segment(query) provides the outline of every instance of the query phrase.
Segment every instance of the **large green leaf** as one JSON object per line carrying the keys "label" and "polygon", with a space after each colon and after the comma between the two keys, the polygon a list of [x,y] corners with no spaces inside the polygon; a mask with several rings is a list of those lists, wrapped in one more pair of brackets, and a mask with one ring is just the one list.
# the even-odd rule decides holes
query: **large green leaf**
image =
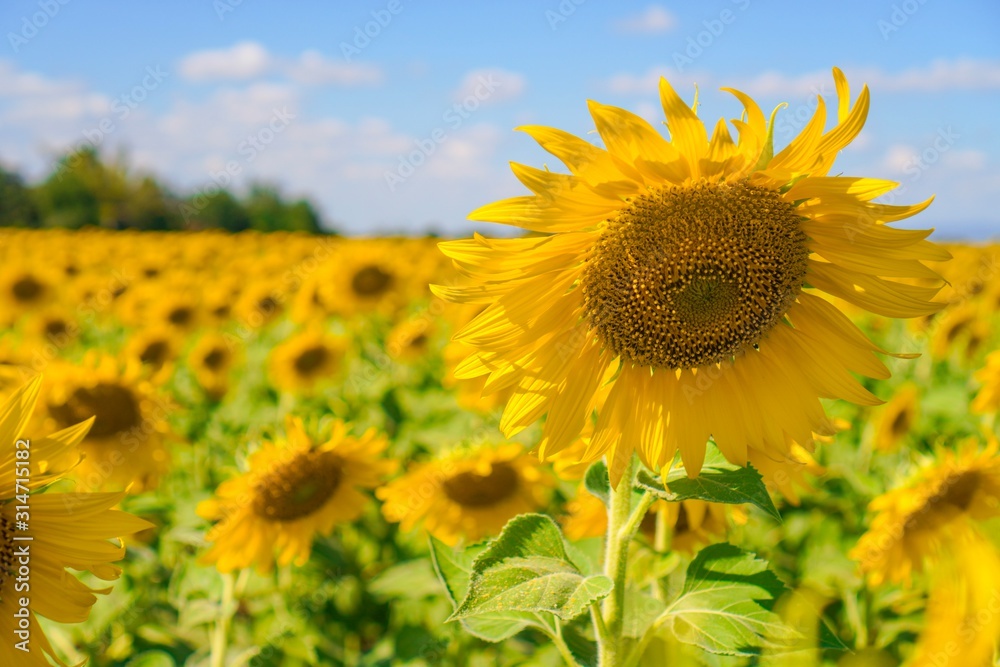
{"label": "large green leaf", "polygon": [[476,557],[472,564],[467,593],[450,620],[470,618],[486,613],[531,612],[549,612],[567,621],[585,612],[590,604],[608,595],[614,583],[604,575],[584,576],[568,557],[559,528],[551,518],[537,513],[517,516],[507,524],[498,538]]}
{"label": "large green leaf", "polygon": [[784,649],[794,645],[801,635],[785,624],[772,609],[775,600],[786,590],[783,584],[761,559],[732,545],[723,543],[711,546],[699,552],[688,568],[682,592],[663,614],[659,625],[679,640],[715,654],[748,656],[758,654],[762,648]]}
{"label": "large green leaf", "polygon": [[[436,572],[442,581],[453,605],[457,606],[467,595],[471,573],[472,560],[486,547],[480,546],[474,547],[458,552],[431,536],[430,541],[431,558]],[[499,614],[486,614],[462,620],[462,624],[466,631],[483,640],[494,642],[502,641],[516,634],[529,625],[537,625],[537,619],[531,614],[514,612]]]}
{"label": "large green leaf", "polygon": [[682,469],[673,470],[667,477],[666,484],[659,478],[643,470],[638,473],[636,484],[638,488],[654,493],[658,498],[671,502],[693,499],[730,504],[751,504],[763,510],[780,522],[781,517],[774,505],[759,472],[750,465],[743,467],[730,463],[715,448],[708,452],[700,475],[690,479]]}

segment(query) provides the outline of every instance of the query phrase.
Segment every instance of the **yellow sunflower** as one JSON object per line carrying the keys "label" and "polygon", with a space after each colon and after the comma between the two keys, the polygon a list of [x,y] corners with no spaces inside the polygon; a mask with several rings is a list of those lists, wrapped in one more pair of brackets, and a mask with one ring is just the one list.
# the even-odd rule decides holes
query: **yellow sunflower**
{"label": "yellow sunflower", "polygon": [[[92,418],[48,436],[22,439],[38,397],[41,380],[40,375],[13,393],[0,409],[0,486],[4,498],[0,500],[0,630],[7,639],[0,643],[0,665],[49,666],[49,658],[63,666],[37,621],[36,614],[61,623],[84,622],[96,600],[95,594],[109,593],[110,588],[91,589],[66,570],[90,571],[92,575],[107,581],[117,578],[121,570],[109,564],[125,556],[124,544],[109,542],[149,527],[150,523],[123,512],[109,509],[123,499],[124,493],[79,494],[33,493],[25,500],[22,495],[55,481],[70,471],[79,459],[77,446],[93,423]],[[16,480],[25,486],[17,489]]]}
{"label": "yellow sunflower", "polygon": [[16,322],[22,314],[40,309],[53,303],[57,296],[55,279],[47,271],[32,266],[13,263],[0,272],[0,319],[10,324]]}
{"label": "yellow sunflower", "polygon": [[891,451],[897,448],[900,442],[908,435],[919,415],[919,388],[911,382],[900,387],[890,401],[876,410],[877,415],[874,420],[874,446],[881,451]]}
{"label": "yellow sunflower", "polygon": [[210,333],[201,337],[189,354],[188,361],[198,383],[209,396],[218,399],[227,392],[229,384],[229,377],[235,361],[235,355],[233,347],[225,337],[217,333]]}
{"label": "yellow sunflower", "polygon": [[985,366],[974,374],[974,378],[982,385],[971,404],[971,411],[979,414],[1000,412],[1000,350],[989,353],[987,357]]}
{"label": "yellow sunflower", "polygon": [[243,290],[237,299],[232,311],[233,318],[242,325],[251,329],[258,329],[267,325],[278,319],[284,313],[286,296],[281,290],[277,289],[268,282],[260,281],[250,285]]}
{"label": "yellow sunflower", "polygon": [[508,520],[519,514],[536,511],[546,506],[555,484],[555,478],[519,445],[513,443],[494,446],[484,445],[468,449],[457,449],[433,461],[414,465],[406,474],[377,490],[376,495],[383,501],[382,512],[388,521],[400,523],[403,531],[410,531],[421,521],[429,533],[449,545],[456,545],[462,538],[469,544],[498,534]]}
{"label": "yellow sunflower", "polygon": [[858,561],[873,586],[886,581],[896,583],[909,582],[913,574],[922,572],[926,566],[940,562],[970,537],[971,522],[1000,516],[1000,459],[997,455],[998,443],[994,439],[981,451],[974,438],[960,442],[956,451],[940,451],[936,461],[924,465],[908,484],[875,498],[868,508],[875,513],[870,527],[850,553],[851,557]]}
{"label": "yellow sunflower", "polygon": [[493,389],[514,388],[500,427],[508,437],[548,414],[539,450],[546,459],[574,441],[593,411],[600,387],[610,386],[586,458],[609,455],[612,483],[616,485],[635,447],[647,466],[660,471],[679,450],[688,474],[698,475],[710,435],[731,462],[746,464],[748,448],[787,457],[786,434],[806,447],[827,423],[819,398],[841,398],[868,405],[880,403],[853,374],[886,379],[890,372],[874,353],[881,351],[824,296],[831,295],[886,317],[914,317],[939,309],[930,300],[939,288],[908,285],[891,278],[939,279],[921,260],[946,260],[948,253],[923,240],[931,232],[894,229],[885,223],[912,216],[930,204],[895,206],[870,202],[897,186],[892,181],[828,175],[837,153],[859,133],[868,112],[869,94],[866,86],[852,108],[846,78],[835,68],[838,125],[825,133],[826,107],[821,97],[812,120],[785,149],[772,156],[773,117],[769,125],[756,103],[742,92],[728,89],[745,107],[744,119],[733,121],[740,138],[735,142],[721,119],[710,140],[701,121],[665,79],[659,85],[671,143],[640,117],[618,108],[590,102],[590,110],[606,150],[559,130],[535,126],[521,128],[570,168],[570,176],[513,164],[514,174],[535,194],[501,201],[473,211],[469,218],[518,226],[537,234],[515,239],[474,238],[440,244],[468,282],[465,286],[433,288],[440,297],[457,302],[490,304],[455,337],[477,349],[460,370],[463,377],[488,376]]}
{"label": "yellow sunflower", "polygon": [[270,375],[275,386],[283,390],[298,393],[308,393],[323,381],[328,381],[341,368],[347,345],[345,340],[328,334],[318,327],[313,327],[293,336],[274,348],[271,354],[269,364]]}
{"label": "yellow sunflower", "polygon": [[324,272],[326,281],[319,291],[318,301],[337,313],[348,316],[358,313],[377,311],[388,312],[396,309],[402,302],[406,286],[403,273],[403,259],[394,244],[387,240],[360,240],[345,243],[338,248],[333,260],[328,263]]}
{"label": "yellow sunflower", "polygon": [[124,351],[126,358],[137,361],[150,370],[153,377],[157,379],[166,379],[171,373],[173,369],[172,363],[176,358],[181,340],[178,336],[177,332],[164,325],[160,324],[145,328],[133,334],[126,343]]}
{"label": "yellow sunflower", "polygon": [[48,386],[44,403],[43,417],[49,425],[65,428],[92,416],[96,419],[88,435],[79,446],[84,458],[74,474],[78,490],[126,490],[136,493],[155,488],[161,475],[169,469],[169,455],[163,440],[170,435],[166,419],[173,406],[143,376],[141,366],[133,360],[123,364],[111,357],[90,353],[80,365],[54,364],[47,376]]}
{"label": "yellow sunflower", "polygon": [[216,522],[205,537],[213,546],[201,557],[201,562],[215,565],[219,571],[226,572],[255,565],[262,572],[270,571],[274,563],[302,565],[308,560],[314,536],[330,534],[335,524],[352,521],[361,515],[369,498],[361,490],[375,488],[385,476],[394,471],[397,462],[380,458],[388,443],[371,428],[358,438],[348,434],[349,425],[337,420],[327,441],[316,445],[306,433],[300,420],[290,417],[286,423],[286,438],[275,442],[265,442],[248,458],[249,472],[220,484],[214,497],[199,504],[197,511],[200,516]]}
{"label": "yellow sunflower", "polygon": [[430,347],[430,342],[433,335],[433,324],[429,316],[423,315],[404,320],[393,327],[386,338],[386,350],[390,357],[407,362],[413,362],[426,356]]}

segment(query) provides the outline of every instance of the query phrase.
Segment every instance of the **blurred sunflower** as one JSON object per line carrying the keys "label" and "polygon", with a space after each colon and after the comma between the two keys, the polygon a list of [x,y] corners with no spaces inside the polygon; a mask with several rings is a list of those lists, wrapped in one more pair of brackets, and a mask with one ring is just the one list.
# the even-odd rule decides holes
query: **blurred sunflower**
{"label": "blurred sunflower", "polygon": [[971,303],[963,303],[948,308],[939,315],[931,339],[930,350],[933,358],[946,361],[956,343],[966,338],[972,331],[974,325],[980,315],[977,306]]}
{"label": "blurred sunflower", "polygon": [[235,362],[235,356],[233,348],[229,340],[223,335],[216,333],[210,333],[202,336],[189,353],[188,361],[197,382],[208,395],[216,399],[224,395],[228,389],[231,371]]}
{"label": "blurred sunflower", "polygon": [[56,281],[44,271],[32,266],[13,263],[5,267],[0,273],[0,319],[10,324],[18,320],[22,314],[40,309],[52,303],[56,298]]}
{"label": "blurred sunflower", "polygon": [[789,455],[785,458],[776,460],[756,450],[751,451],[748,457],[749,461],[761,474],[766,487],[772,493],[779,493],[792,505],[798,506],[801,500],[799,494],[799,490],[810,491],[814,489],[809,477],[822,475],[826,472],[825,468],[818,464],[811,454],[802,446],[793,441],[789,443]]}
{"label": "blurred sunflower", "polygon": [[[91,589],[66,570],[88,571],[104,580],[116,580],[121,570],[109,564],[124,557],[125,546],[108,542],[147,528],[152,524],[124,512],[109,509],[123,500],[124,493],[83,494],[35,493],[30,496],[30,523],[27,531],[16,528],[19,501],[13,498],[16,478],[33,490],[55,481],[70,471],[79,459],[77,446],[94,422],[92,418],[48,436],[30,438],[29,476],[15,475],[16,443],[25,430],[38,398],[42,378],[38,376],[14,392],[0,408],[0,441],[5,443],[0,453],[0,488],[8,499],[0,500],[0,630],[8,639],[0,644],[0,665],[49,666],[46,655],[60,665],[66,665],[57,657],[34,614],[62,623],[74,623],[86,620],[98,594],[108,593],[111,588]],[[18,545],[30,544],[30,604],[27,621],[31,640],[40,650],[25,652],[15,648],[16,629],[22,629],[15,614],[24,607],[18,601],[26,594],[14,576],[15,566],[25,564],[18,554]],[[14,537],[28,537],[30,542],[17,542]]]}
{"label": "blurred sunflower", "polygon": [[899,388],[889,402],[877,409],[877,415],[874,420],[874,447],[881,451],[891,451],[896,449],[901,441],[908,435],[918,417],[919,411],[919,389],[915,384],[907,383]]}
{"label": "blurred sunflower", "polygon": [[535,126],[521,128],[569,167],[571,176],[514,164],[513,172],[535,195],[503,200],[474,211],[469,218],[510,224],[538,234],[523,238],[458,240],[439,245],[470,283],[457,287],[434,286],[435,293],[446,300],[490,305],[455,336],[476,349],[457,374],[460,378],[488,375],[491,389],[514,388],[500,427],[509,437],[547,414],[538,454],[546,459],[574,442],[594,410],[600,387],[610,387],[585,458],[609,457],[612,483],[616,486],[634,448],[648,467],[661,471],[679,450],[688,475],[698,475],[710,435],[730,462],[746,464],[748,448],[787,458],[787,436],[806,447],[828,426],[819,398],[843,398],[866,406],[880,403],[853,374],[886,379],[890,372],[874,353],[882,352],[823,295],[831,295],[886,317],[915,317],[941,308],[930,301],[939,287],[914,286],[886,278],[940,279],[921,261],[947,259],[948,253],[924,240],[930,231],[899,230],[883,224],[912,216],[930,205],[895,206],[870,202],[897,186],[891,181],[828,175],[837,154],[860,132],[870,105],[866,86],[852,108],[847,81],[835,68],[838,125],[825,133],[826,107],[821,97],[812,120],[786,148],[773,156],[774,114],[769,124],[755,102],[743,93],[728,89],[745,107],[744,120],[733,121],[740,138],[735,143],[722,119],[710,139],[693,109],[661,78],[660,95],[672,140],[668,142],[645,120],[624,110],[591,102],[590,110],[607,151],[559,130]]}
{"label": "blurred sunflower", "polygon": [[124,351],[126,359],[135,360],[149,369],[152,377],[157,380],[164,379],[172,373],[172,362],[176,359],[180,342],[177,332],[161,324],[142,329],[132,335],[127,341]]}
{"label": "blurred sunflower", "polygon": [[940,450],[935,460],[927,462],[906,485],[877,497],[868,506],[875,515],[868,530],[861,538],[849,555],[858,561],[873,587],[887,581],[894,583],[909,582],[913,573],[922,572],[926,566],[933,566],[970,539],[974,539],[972,523],[1000,516],[1000,459],[997,455],[998,443],[993,439],[981,451],[974,437],[960,442],[955,452]]}
{"label": "blurred sunflower", "polygon": [[982,385],[971,404],[971,412],[980,414],[1000,412],[1000,349],[990,353],[987,357],[985,366],[974,374],[974,378]]}
{"label": "blurred sunflower", "polygon": [[78,447],[85,456],[74,474],[78,490],[128,490],[133,494],[156,488],[159,479],[169,468],[169,454],[163,443],[170,431],[165,419],[169,404],[143,376],[141,366],[135,361],[121,363],[112,357],[89,353],[80,365],[53,364],[46,380],[48,386],[44,403],[44,418],[50,423],[64,429],[94,415],[95,421],[88,435]]}
{"label": "blurred sunflower", "polygon": [[325,273],[326,282],[319,298],[335,312],[346,316],[361,312],[394,310],[400,303],[403,287],[402,264],[404,260],[389,241],[377,240],[368,240],[340,248],[333,261],[328,263]]}
{"label": "blurred sunflower", "polygon": [[25,324],[24,330],[30,341],[36,345],[47,346],[53,346],[57,349],[63,349],[72,342],[78,334],[80,329],[64,308],[47,308],[32,315]]}
{"label": "blurred sunflower", "polygon": [[[727,515],[733,511],[741,514],[742,510],[736,506],[728,507],[723,504],[694,500],[686,500],[679,503],[658,501],[650,507],[640,526],[640,530],[650,541],[654,540],[657,514],[664,511],[666,524],[671,528],[670,549],[691,555],[699,548],[725,537],[729,526]],[[591,494],[581,485],[575,498],[567,504],[568,514],[563,521],[564,534],[571,540],[605,536],[607,528],[607,509],[602,501]]]}
{"label": "blurred sunflower", "polygon": [[280,389],[296,393],[309,393],[319,384],[330,379],[341,368],[347,345],[346,341],[328,334],[318,327],[313,327],[289,338],[272,350],[269,362],[270,375],[274,385]]}
{"label": "blurred sunflower", "polygon": [[386,350],[390,357],[407,362],[412,362],[425,357],[428,351],[433,327],[432,323],[426,315],[411,318],[396,324],[390,331],[386,340]]}
{"label": "blurred sunflower", "polygon": [[483,445],[472,448],[457,449],[432,461],[415,465],[404,475],[376,491],[377,497],[383,501],[382,511],[387,521],[400,523],[402,531],[410,531],[421,521],[429,533],[448,545],[456,545],[462,538],[469,544],[498,534],[508,520],[519,514],[536,511],[546,506],[555,485],[555,478],[518,444],[504,444],[495,446]]}
{"label": "blurred sunflower", "polygon": [[337,420],[327,441],[316,445],[306,433],[300,420],[290,417],[286,422],[286,439],[262,443],[261,447],[248,457],[249,472],[220,484],[214,498],[199,503],[197,511],[201,517],[217,522],[207,533],[206,539],[214,544],[199,560],[224,572],[255,565],[261,573],[269,571],[274,563],[302,565],[308,560],[314,536],[330,534],[335,524],[353,521],[361,515],[369,499],[361,490],[374,488],[397,467],[396,461],[380,458],[388,443],[371,428],[359,437],[348,435],[349,425]]}
{"label": "blurred sunflower", "polygon": [[170,283],[166,283],[162,290],[158,290],[159,294],[155,302],[150,305],[148,313],[144,319],[154,326],[161,325],[176,332],[184,334],[197,328],[203,316],[198,302],[193,293]]}
{"label": "blurred sunflower", "polygon": [[240,294],[236,301],[232,311],[233,318],[246,327],[256,329],[266,326],[280,317],[285,309],[285,295],[273,287],[270,282],[260,281],[248,285]]}

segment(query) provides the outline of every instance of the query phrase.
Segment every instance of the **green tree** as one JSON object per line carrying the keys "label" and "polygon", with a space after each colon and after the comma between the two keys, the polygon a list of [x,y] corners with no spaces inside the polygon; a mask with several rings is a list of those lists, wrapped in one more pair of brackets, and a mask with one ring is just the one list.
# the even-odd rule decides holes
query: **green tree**
{"label": "green tree", "polygon": [[35,227],[39,226],[39,213],[30,191],[25,185],[21,176],[15,172],[7,171],[0,165],[0,226],[14,226]]}

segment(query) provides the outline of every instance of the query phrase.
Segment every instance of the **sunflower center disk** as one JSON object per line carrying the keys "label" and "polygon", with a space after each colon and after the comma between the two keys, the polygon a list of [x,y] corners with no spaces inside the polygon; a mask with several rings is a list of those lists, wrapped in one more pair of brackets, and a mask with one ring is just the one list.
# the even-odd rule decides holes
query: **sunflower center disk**
{"label": "sunflower center disk", "polygon": [[328,358],[329,352],[324,346],[316,346],[305,350],[295,358],[294,363],[295,369],[299,375],[308,375],[322,367]]}
{"label": "sunflower center disk", "polygon": [[101,438],[127,432],[141,425],[142,419],[140,407],[134,394],[126,387],[112,383],[100,383],[90,388],[83,387],[75,389],[66,402],[58,405],[50,406],[50,412],[63,426],[70,426],[95,416],[95,421],[89,432],[92,437]]}
{"label": "sunflower center disk", "polygon": [[356,272],[351,281],[352,290],[358,295],[367,297],[380,295],[391,287],[393,280],[392,274],[386,272],[377,266],[371,265],[362,268]]}
{"label": "sunflower center disk", "polygon": [[511,496],[518,487],[518,476],[516,471],[509,463],[499,462],[492,465],[490,473],[484,475],[471,471],[462,472],[444,481],[443,488],[446,495],[453,501],[465,507],[481,508],[493,505]]}
{"label": "sunflower center disk", "polygon": [[253,512],[263,518],[275,521],[291,521],[310,515],[324,505],[334,494],[342,481],[343,471],[340,458],[332,452],[309,451],[297,454],[294,458],[276,466],[256,482],[252,504]]}
{"label": "sunflower center disk", "polygon": [[635,364],[667,369],[689,369],[726,360],[755,345],[787,312],[801,289],[805,277],[809,250],[794,207],[781,199],[777,192],[739,182],[660,188],[634,198],[608,223],[583,273],[582,285],[586,317],[605,345],[622,358]]}

